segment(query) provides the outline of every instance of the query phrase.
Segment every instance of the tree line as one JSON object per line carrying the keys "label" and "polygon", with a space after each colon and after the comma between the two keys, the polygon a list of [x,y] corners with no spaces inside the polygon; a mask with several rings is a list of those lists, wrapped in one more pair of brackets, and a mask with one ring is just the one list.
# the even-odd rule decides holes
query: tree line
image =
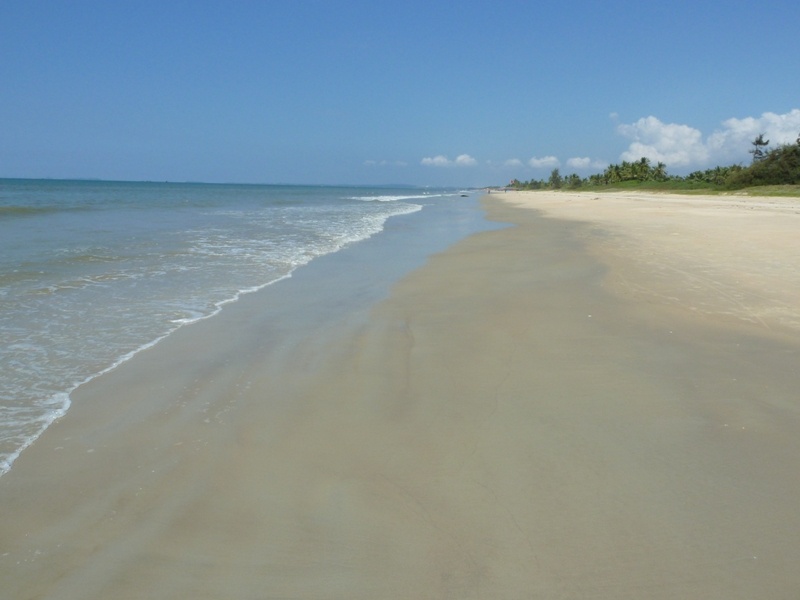
{"label": "tree line", "polygon": [[602,173],[594,174],[584,178],[574,173],[563,176],[558,168],[553,169],[548,179],[523,181],[513,179],[508,186],[519,190],[597,188],[607,186],[625,186],[648,187],[663,189],[739,189],[747,187],[765,185],[800,185],[800,135],[795,144],[786,144],[770,149],[762,133],[752,143],[753,149],[749,151],[753,156],[752,164],[745,167],[740,165],[720,166],[700,171],[695,171],[685,176],[669,175],[663,162],[653,165],[648,158],[643,157],[637,161],[609,165]]}

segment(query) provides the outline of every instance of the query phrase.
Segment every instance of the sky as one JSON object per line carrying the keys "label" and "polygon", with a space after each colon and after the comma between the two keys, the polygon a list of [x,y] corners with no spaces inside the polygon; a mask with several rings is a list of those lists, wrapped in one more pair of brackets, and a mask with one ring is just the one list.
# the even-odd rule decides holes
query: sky
{"label": "sky", "polygon": [[773,145],[794,142],[800,134],[800,3],[795,0],[673,0],[669,2],[614,0],[326,1],[0,0],[0,177],[302,184],[407,184],[425,186],[483,186],[549,176],[552,169],[584,176],[602,171],[608,164],[645,157],[666,163],[669,173],[682,174],[719,165],[749,164],[750,141],[763,132]]}

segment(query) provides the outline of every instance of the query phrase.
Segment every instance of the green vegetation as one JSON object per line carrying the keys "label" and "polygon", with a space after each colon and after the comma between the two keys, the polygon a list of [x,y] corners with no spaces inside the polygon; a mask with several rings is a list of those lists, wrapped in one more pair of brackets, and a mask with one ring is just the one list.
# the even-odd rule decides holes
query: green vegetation
{"label": "green vegetation", "polygon": [[731,187],[738,188],[750,186],[781,185],[800,185],[800,137],[798,143],[791,145],[785,145],[767,152],[756,160],[754,155],[754,162],[749,168],[741,170],[730,177],[726,183]]}
{"label": "green vegetation", "polygon": [[753,163],[749,166],[734,165],[693,172],[685,176],[668,175],[665,164],[660,162],[654,165],[645,157],[637,161],[610,165],[602,173],[583,178],[576,174],[562,176],[558,169],[554,169],[547,180],[511,181],[509,187],[520,190],[561,189],[609,190],[614,189],[643,189],[661,191],[700,192],[704,193],[736,191],[742,193],[752,193],[788,196],[800,196],[800,136],[795,144],[789,144],[770,149],[766,148],[769,142],[761,133],[752,143]]}

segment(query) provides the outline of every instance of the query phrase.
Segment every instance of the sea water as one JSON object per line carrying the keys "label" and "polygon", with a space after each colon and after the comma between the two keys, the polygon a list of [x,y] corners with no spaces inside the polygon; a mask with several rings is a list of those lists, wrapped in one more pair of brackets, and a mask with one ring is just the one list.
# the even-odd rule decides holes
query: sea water
{"label": "sea water", "polygon": [[458,191],[439,189],[197,184],[86,181],[0,180],[0,475],[8,471],[17,456],[70,407],[70,393],[83,383],[120,365],[136,353],[151,346],[180,327],[216,314],[226,303],[290,276],[296,268],[381,232],[388,219],[439,207],[462,199]]}

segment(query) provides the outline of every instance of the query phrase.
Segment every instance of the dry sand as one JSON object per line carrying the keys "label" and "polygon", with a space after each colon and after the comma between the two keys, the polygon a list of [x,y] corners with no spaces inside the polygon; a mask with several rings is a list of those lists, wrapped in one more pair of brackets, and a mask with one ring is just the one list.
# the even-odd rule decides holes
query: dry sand
{"label": "dry sand", "polygon": [[23,455],[0,483],[0,596],[9,598],[456,599],[796,598],[800,592],[800,373],[800,315],[793,304],[800,295],[800,205],[796,201],[560,194],[503,194],[486,199],[491,217],[517,226],[473,235],[402,280],[365,320],[334,324],[278,349],[266,342],[281,321],[259,309],[257,296],[232,305],[216,317],[187,328],[76,393],[72,410]]}
{"label": "dry sand", "polygon": [[587,244],[598,252],[602,261],[613,267],[608,283],[614,292],[623,296],[632,295],[640,300],[671,304],[680,310],[688,309],[716,317],[731,317],[728,323],[741,319],[779,331],[783,325],[800,332],[800,199],[735,196],[691,196],[670,194],[617,193],[596,194],[562,192],[558,193],[516,193],[507,198],[511,203],[538,209],[553,217],[590,223]]}

